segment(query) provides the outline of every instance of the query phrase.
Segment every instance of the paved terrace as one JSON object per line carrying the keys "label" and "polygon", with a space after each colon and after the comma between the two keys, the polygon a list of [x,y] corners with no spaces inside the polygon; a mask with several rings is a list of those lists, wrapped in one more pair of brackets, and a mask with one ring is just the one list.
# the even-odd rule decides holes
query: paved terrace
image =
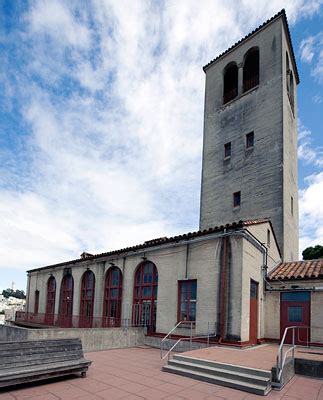
{"label": "paved terrace", "polygon": [[[185,352],[185,356],[215,361],[237,365],[241,365],[247,367],[261,369],[270,371],[276,364],[276,358],[278,350],[278,344],[264,344],[264,345],[240,349],[227,347],[223,346],[219,347],[212,347]],[[295,351],[295,357],[303,359],[322,361],[323,359],[323,348],[314,347],[310,348],[298,346]]]}
{"label": "paved terrace", "polygon": [[[26,385],[19,389],[15,387],[8,391],[0,391],[0,400],[26,399],[40,400],[75,399],[79,400],[126,399],[164,399],[175,400],[187,399],[198,400],[202,399],[229,400],[237,400],[262,399],[263,397],[198,381],[161,372],[160,368],[166,362],[159,359],[159,350],[145,347],[138,348],[111,350],[84,354],[86,358],[93,360],[86,379],[76,378],[62,378],[50,381],[43,381],[42,383]],[[282,391],[272,391],[265,399],[295,400],[299,399],[310,400],[323,400],[323,380],[305,378],[299,376],[294,378]]]}

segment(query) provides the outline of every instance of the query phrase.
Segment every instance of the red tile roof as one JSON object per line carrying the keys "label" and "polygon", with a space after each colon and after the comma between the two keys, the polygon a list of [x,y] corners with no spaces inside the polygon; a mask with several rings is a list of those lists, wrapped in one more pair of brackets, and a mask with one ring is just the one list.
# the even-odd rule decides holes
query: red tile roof
{"label": "red tile roof", "polygon": [[129,252],[143,251],[148,248],[153,246],[166,244],[169,243],[177,243],[181,241],[185,241],[199,237],[223,231],[224,229],[229,230],[241,229],[241,228],[253,225],[256,225],[264,223],[271,223],[268,218],[263,218],[259,219],[250,220],[234,222],[230,224],[222,225],[200,231],[192,232],[185,234],[172,237],[165,237],[149,240],[141,244],[130,247],[125,248],[118,250],[111,251],[93,255],[85,252],[81,254],[88,254],[88,256],[73,260],[43,267],[33,269],[26,272],[44,270],[42,269],[52,268],[65,265],[74,264],[87,260],[97,259],[98,258],[112,256],[119,256]]}
{"label": "red tile roof", "polygon": [[294,262],[290,262],[280,263],[273,271],[269,273],[269,280],[275,281],[276,280],[283,280],[304,279],[323,278],[323,259],[316,260],[300,261]]}

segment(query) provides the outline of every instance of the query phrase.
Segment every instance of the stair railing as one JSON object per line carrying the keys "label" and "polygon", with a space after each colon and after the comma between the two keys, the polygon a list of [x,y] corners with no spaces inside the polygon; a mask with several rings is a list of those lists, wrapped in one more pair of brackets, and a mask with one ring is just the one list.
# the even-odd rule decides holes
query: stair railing
{"label": "stair railing", "polygon": [[[306,342],[307,348],[309,344],[309,327],[305,326],[291,326],[286,328],[285,329],[284,334],[280,343],[277,354],[276,359],[276,375],[277,383],[280,384],[282,383],[282,376],[288,354],[291,353],[292,360],[293,366],[295,359],[295,355],[296,341],[295,343],[296,332],[297,330],[297,340],[299,344],[301,341],[299,335],[299,329],[307,329]],[[292,344],[285,343],[287,334],[291,329],[292,333]],[[284,353],[284,345],[289,347]]]}
{"label": "stair railing", "polygon": [[171,334],[178,328],[182,325],[190,325],[190,339],[192,339],[193,325],[195,325],[195,321],[179,321],[167,334],[161,341],[160,348],[160,356],[162,360],[164,358],[163,353],[165,344],[168,338],[170,338]]}
{"label": "stair railing", "polygon": [[193,324],[194,326],[195,322],[189,321],[190,323],[190,335],[188,338],[187,336],[179,338],[168,350],[165,354],[163,354],[164,350],[165,350],[164,345],[167,339],[170,338],[171,333],[172,333],[182,324],[188,324],[188,321],[180,321],[179,323],[175,325],[173,329],[161,340],[160,355],[161,359],[165,359],[167,357],[169,361],[171,354],[171,352],[176,350],[175,349],[179,344],[180,343],[184,341],[190,341],[190,350],[192,350],[192,344],[195,339],[206,339],[206,343],[208,348],[209,346],[210,340],[210,336],[215,336],[215,333],[211,334],[210,333],[210,324],[208,321],[207,326],[207,335],[199,336],[193,336]]}

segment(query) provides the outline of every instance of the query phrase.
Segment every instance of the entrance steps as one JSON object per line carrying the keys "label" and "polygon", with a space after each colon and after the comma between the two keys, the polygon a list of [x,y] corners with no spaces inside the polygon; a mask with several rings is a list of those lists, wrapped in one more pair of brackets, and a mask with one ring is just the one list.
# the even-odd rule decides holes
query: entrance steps
{"label": "entrance steps", "polygon": [[162,368],[163,371],[191,378],[202,381],[232,388],[259,395],[267,395],[271,389],[271,371],[250,368],[237,365],[229,364],[206,360],[189,357],[177,354]]}

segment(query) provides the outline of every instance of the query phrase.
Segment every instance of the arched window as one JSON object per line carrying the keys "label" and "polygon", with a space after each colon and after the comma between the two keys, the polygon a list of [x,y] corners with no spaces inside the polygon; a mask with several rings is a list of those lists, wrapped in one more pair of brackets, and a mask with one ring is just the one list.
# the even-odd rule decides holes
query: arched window
{"label": "arched window", "polygon": [[73,300],[74,282],[72,275],[69,273],[64,276],[61,284],[60,299],[59,325],[63,327],[72,327],[73,304]]}
{"label": "arched window", "polygon": [[243,73],[243,92],[245,92],[258,85],[259,83],[259,49],[257,48],[252,48],[246,53],[244,62]]}
{"label": "arched window", "polygon": [[117,267],[112,267],[107,271],[105,281],[104,297],[103,312],[103,326],[108,327],[121,327],[121,317],[122,295],[122,275],[121,270]]}
{"label": "arched window", "polygon": [[287,92],[288,96],[291,106],[293,113],[294,111],[294,80],[292,70],[291,71],[290,66],[288,54],[286,51],[286,80]]}
{"label": "arched window", "polygon": [[93,271],[88,270],[83,274],[81,286],[80,307],[80,314],[79,327],[92,327],[93,317],[94,300],[95,288],[95,277]]}
{"label": "arched window", "polygon": [[145,261],[138,265],[135,275],[133,303],[133,324],[139,326],[146,326],[148,332],[156,332],[157,299],[158,283],[158,272],[156,267],[151,261]]}
{"label": "arched window", "polygon": [[48,279],[47,286],[47,295],[46,308],[45,323],[48,325],[53,325],[54,323],[55,306],[56,288],[56,281],[53,275]]}
{"label": "arched window", "polygon": [[223,95],[223,104],[224,104],[230,101],[235,98],[238,94],[238,68],[236,64],[237,63],[230,63],[225,67],[224,74]]}

